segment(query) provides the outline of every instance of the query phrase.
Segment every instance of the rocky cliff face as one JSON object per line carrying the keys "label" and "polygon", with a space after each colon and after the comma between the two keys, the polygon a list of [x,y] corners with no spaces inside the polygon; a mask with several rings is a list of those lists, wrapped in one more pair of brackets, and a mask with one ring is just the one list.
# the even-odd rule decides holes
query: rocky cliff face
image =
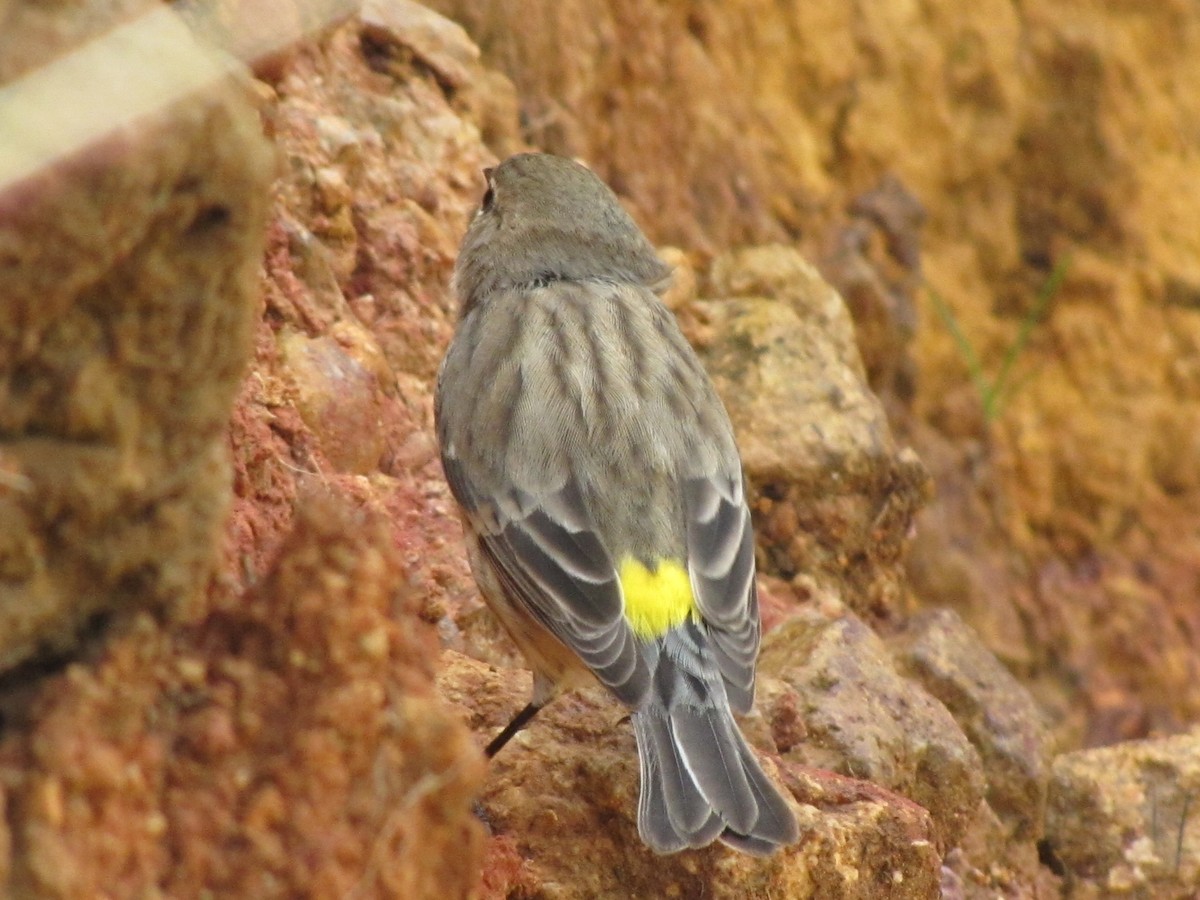
{"label": "rocky cliff face", "polygon": [[[1200,239],[1200,25],[1189,3],[836,3],[438,2],[443,16],[408,1],[167,6],[0,3],[0,589],[0,881],[11,896],[794,897],[1190,896],[1200,881],[1200,734],[1185,731],[1200,709]],[[432,381],[456,314],[447,279],[487,164],[529,146],[582,157],[610,182],[677,269],[670,303],[709,366],[740,430],[758,531],[766,637],[758,708],[744,727],[797,802],[805,841],[766,862],[720,849],[654,859],[635,836],[636,762],[621,707],[599,691],[563,698],[485,770],[477,748],[525,701],[528,676],[476,596],[431,434]]]}

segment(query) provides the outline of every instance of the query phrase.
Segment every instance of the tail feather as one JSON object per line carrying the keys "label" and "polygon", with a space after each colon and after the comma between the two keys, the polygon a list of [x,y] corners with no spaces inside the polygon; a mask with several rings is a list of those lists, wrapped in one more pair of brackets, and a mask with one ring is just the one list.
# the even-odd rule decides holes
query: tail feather
{"label": "tail feather", "polygon": [[692,778],[688,771],[686,762],[681,756],[679,744],[673,739],[669,720],[663,717],[639,717],[639,745],[643,740],[654,745],[654,753],[642,754],[641,758],[652,760],[659,777],[656,788],[662,792],[666,810],[675,829],[684,834],[693,834],[701,830],[712,816],[712,806],[692,786]]}
{"label": "tail feather", "polygon": [[639,831],[644,841],[659,853],[670,853],[689,847],[704,846],[716,839],[727,826],[699,792],[684,767],[665,715],[649,717],[635,714],[633,718],[639,750],[642,789],[639,804]]}
{"label": "tail feather", "polygon": [[796,840],[799,831],[789,807],[766,776],[739,731],[726,704],[668,710],[653,700],[633,716],[641,763],[641,798],[639,803],[638,828],[643,841],[658,853],[671,853],[682,849],[703,847],[718,838],[737,849],[762,856]]}
{"label": "tail feather", "polygon": [[740,750],[745,773],[758,808],[758,818],[752,831],[742,832],[732,828],[726,829],[721,836],[722,840],[731,846],[756,855],[766,855],[781,845],[793,844],[798,838],[798,828],[794,815],[771,781],[767,777],[750,748],[742,741]]}
{"label": "tail feather", "polygon": [[790,808],[763,771],[740,732],[732,714],[723,676],[712,656],[707,634],[699,623],[689,622],[642,648],[652,677],[648,693],[632,716],[641,765],[641,795],[637,826],[644,842],[661,854],[705,846],[719,838],[736,849],[762,855],[798,839],[798,829]]}
{"label": "tail feather", "polygon": [[682,708],[671,710],[669,719],[675,747],[683,759],[687,774],[706,805],[717,811],[728,827],[740,833],[749,833],[759,815],[758,805],[747,776],[741,738],[729,713],[713,708]]}
{"label": "tail feather", "polygon": [[638,808],[638,827],[641,840],[660,854],[673,853],[689,846],[688,833],[671,821],[668,811],[671,807],[666,798],[666,784],[673,779],[662,762],[662,755],[652,742],[652,738],[639,727],[639,719],[635,716],[634,721],[639,749],[644,746],[653,748],[647,751],[639,750],[641,787]]}

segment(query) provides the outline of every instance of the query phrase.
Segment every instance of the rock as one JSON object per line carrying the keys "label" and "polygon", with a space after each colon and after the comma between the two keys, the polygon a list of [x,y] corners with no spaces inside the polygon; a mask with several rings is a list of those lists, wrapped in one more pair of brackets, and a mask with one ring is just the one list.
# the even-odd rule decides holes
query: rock
{"label": "rock", "polygon": [[479,50],[460,25],[411,0],[364,0],[360,14],[364,39],[379,47],[405,48],[419,61],[430,68],[449,90],[458,90],[473,81],[479,70]]}
{"label": "rock", "polygon": [[943,705],[916,684],[898,674],[882,641],[851,612],[832,619],[805,607],[765,637],[759,664],[764,675],[778,679],[775,685],[764,679],[759,690],[759,703],[764,717],[774,725],[799,717],[806,733],[801,741],[787,740],[784,759],[863,779],[908,797],[930,812],[933,838],[943,849],[954,845],[975,815],[986,786],[978,754]]}
{"label": "rock", "polygon": [[911,351],[917,328],[916,294],[921,286],[920,228],[927,216],[918,199],[895,176],[885,176],[875,188],[854,199],[850,206],[851,221],[834,229],[826,239],[817,263],[822,273],[844,299],[854,323],[856,340],[872,388],[881,398],[893,426],[903,426],[911,419],[911,405],[917,389],[917,366]]}
{"label": "rock", "polygon": [[142,614],[96,658],[54,677],[35,708],[29,734],[6,738],[0,750],[14,839],[22,850],[11,861],[4,896],[69,897],[161,895],[172,896],[467,896],[476,884],[484,844],[470,805],[483,773],[483,760],[462,723],[431,691],[436,648],[431,629],[417,618],[417,597],[394,594],[407,577],[386,518],[347,509],[345,502],[319,494],[300,501],[297,520],[271,572],[256,589],[188,627],[170,626]]}
{"label": "rock", "polygon": [[380,387],[372,374],[329,336],[312,339],[293,333],[281,335],[280,344],[283,364],[291,375],[296,393],[296,404],[301,417],[317,436],[324,454],[338,471],[365,474],[377,470],[385,448],[381,424],[382,415]]}
{"label": "rock", "polygon": [[1122,896],[1191,899],[1200,883],[1200,842],[1195,837],[1200,831],[1200,729],[1185,734],[1153,740],[1128,742],[1109,747],[1077,751],[1059,756],[1052,765],[1047,804],[1045,848],[1049,856],[1061,867],[1075,897]]}
{"label": "rock", "polygon": [[1061,880],[1041,861],[1036,843],[1031,840],[1014,838],[1011,826],[999,819],[987,803],[982,802],[977,815],[968,828],[959,838],[957,845],[944,855],[943,862],[946,872],[957,878],[964,900],[990,900],[997,897],[1015,897],[1054,898],[1063,896]]}
{"label": "rock", "polygon": [[[936,895],[938,856],[931,843],[929,818],[922,809],[882,789],[797,766],[780,770],[782,781],[804,803],[797,809],[803,840],[764,860],[744,855],[719,845],[659,858],[647,850],[636,835],[638,768],[635,742],[623,707],[599,687],[566,693],[549,705],[493,760],[483,796],[483,815],[492,832],[493,858],[502,863],[508,878],[493,880],[491,896],[552,896],[563,900],[607,896],[744,898],[748,897],[927,898]],[[438,686],[471,723],[481,744],[491,738],[528,699],[531,682],[528,673],[495,668],[447,651]],[[769,756],[761,756],[769,773],[775,771]]]}
{"label": "rock", "polygon": [[[954,609],[983,638],[990,651],[1018,671],[1030,671],[1035,656],[1020,609],[1020,580],[995,507],[996,496],[979,485],[993,483],[997,475],[995,462],[975,435],[974,426],[968,425],[969,433],[958,432],[953,438],[923,422],[915,422],[908,431],[936,487],[930,504],[918,513],[905,567],[912,591],[926,607]],[[982,430],[981,413],[973,391],[959,391],[962,414],[954,418],[959,424],[976,423]]]}
{"label": "rock", "polygon": [[[64,597],[156,607],[156,616],[123,615],[64,671],[24,666],[4,687],[24,692],[19,716],[5,708],[0,737],[4,823],[0,831],[0,895],[49,897],[166,894],[174,896],[467,896],[477,889],[483,842],[469,803],[478,785],[480,756],[429,687],[436,655],[429,609],[454,609],[470,581],[431,435],[431,378],[456,312],[446,285],[457,238],[481,192],[479,170],[492,160],[473,121],[455,111],[425,62],[395,60],[384,74],[371,66],[358,22],[274,58],[273,86],[219,83],[152,117],[124,126],[116,108],[97,106],[97,119],[117,135],[13,195],[1,170],[0,428],[8,439],[24,416],[40,435],[37,455],[0,450],[0,585],[45,549],[6,519],[12,509],[57,525],[97,569],[46,563],[39,585],[75,577]],[[99,1],[49,10],[6,9],[0,68],[45,62],[81,21],[106,22],[114,10]],[[86,505],[84,520],[59,500],[83,478],[108,505]],[[88,77],[110,85],[136,84],[118,59]],[[148,54],[187,69],[187,44]],[[217,9],[210,38],[246,4]],[[11,158],[5,110],[0,167]],[[175,13],[151,3],[156,28]],[[338,498],[309,506],[313,491]],[[68,118],[93,121],[67,102]],[[4,619],[2,637],[20,638]]]}
{"label": "rock", "polygon": [[[785,304],[795,313],[811,336],[821,335],[821,345],[807,351],[820,359],[824,380],[852,396],[844,400],[844,407],[867,406],[861,414],[878,431],[882,417],[877,402],[862,383],[865,373],[860,356],[854,324],[842,299],[806,258],[794,248],[784,245],[765,245],[747,247],[716,257],[709,272],[708,296],[719,298],[768,298]],[[809,362],[809,368],[819,368]]]}
{"label": "rock", "polygon": [[[229,505],[230,468],[223,430],[246,364],[256,309],[256,275],[275,164],[245,78],[223,75],[229,67],[196,44],[185,27],[162,9],[85,47],[93,83],[121,81],[131,60],[154,57],[165,69],[141,69],[139,79],[168,81],[163,107],[108,106],[100,123],[80,115],[74,152],[17,181],[0,172],[0,441],[0,671],[47,650],[67,651],[90,625],[140,609],[171,609],[197,597],[215,568],[220,525]],[[81,60],[70,54],[0,92],[0,121],[55,136],[61,110],[113,97],[86,98],[87,84],[63,84],[64,96],[42,96]],[[43,52],[52,60],[56,40],[74,28],[20,28],[36,16],[18,13],[0,38],[0,80],[13,72],[9,48],[46,41]],[[104,19],[100,4],[88,14],[94,24]],[[130,103],[147,97],[133,90]]]}
{"label": "rock", "polygon": [[[939,855],[932,839],[935,829],[926,810],[904,798],[869,783],[833,776],[827,772],[783,764],[782,770],[794,796],[803,801],[799,818],[804,838],[798,848],[791,849],[797,863],[788,867],[781,897],[823,897],[867,900],[878,897],[924,899],[938,896]],[[753,895],[730,892],[722,895],[731,899]]]}
{"label": "rock", "polygon": [[900,671],[916,680],[950,712],[980,755],[986,779],[988,803],[1011,829],[1016,839],[1031,839],[1040,836],[1051,748],[1046,721],[1027,691],[982,644],[976,634],[951,610],[935,610],[922,613],[905,623],[903,630],[888,643]]}
{"label": "rock", "polygon": [[258,328],[252,370],[234,409],[232,442],[237,477],[230,539],[239,562],[230,577],[252,584],[289,530],[296,491],[306,481],[315,481],[393,517],[415,588],[429,605],[428,615],[449,624],[448,612],[479,603],[462,552],[459,526],[438,462],[432,431],[432,390],[438,362],[452,331],[456,308],[448,283],[458,239],[482,193],[481,168],[494,162],[469,115],[455,110],[427,66],[410,57],[396,56],[381,73],[363,40],[364,24],[355,22],[337,29],[321,43],[300,48],[276,84],[268,119],[289,173],[277,183],[277,218],[268,230],[263,275],[266,312]]}
{"label": "rock", "polygon": [[[928,475],[913,453],[896,447],[879,403],[868,387],[854,343],[853,326],[838,295],[797,252],[779,246],[746,250],[714,262],[709,286],[719,297],[726,291],[738,298],[696,302],[687,310],[699,323],[690,328],[734,423],[750,485],[751,506],[766,555],[765,571],[790,579],[801,573],[836,586],[836,592],[857,611],[879,615],[899,607],[904,589],[900,565],[913,517],[922,502]],[[760,293],[775,299],[739,295]]]}

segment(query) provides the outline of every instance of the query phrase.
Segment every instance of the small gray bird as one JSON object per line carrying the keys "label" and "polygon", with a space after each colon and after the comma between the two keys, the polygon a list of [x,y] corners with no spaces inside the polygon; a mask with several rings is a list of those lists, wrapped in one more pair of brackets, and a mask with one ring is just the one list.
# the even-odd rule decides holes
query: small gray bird
{"label": "small gray bird", "polygon": [[640,757],[639,834],[659,854],[704,846],[717,839],[743,851],[763,855],[798,838],[794,815],[760,767],[731,714],[751,709],[760,636],[752,528],[731,423],[701,363],[657,294],[667,286],[671,272],[605,184],[581,164],[546,154],[520,154],[487,171],[488,190],[460,248],[454,278],[462,314],[439,374],[436,417],[445,474],[462,511],[472,570],[484,597],[527,658],[535,674],[533,700],[487,748],[491,756],[561,690],[589,672],[630,708]]}

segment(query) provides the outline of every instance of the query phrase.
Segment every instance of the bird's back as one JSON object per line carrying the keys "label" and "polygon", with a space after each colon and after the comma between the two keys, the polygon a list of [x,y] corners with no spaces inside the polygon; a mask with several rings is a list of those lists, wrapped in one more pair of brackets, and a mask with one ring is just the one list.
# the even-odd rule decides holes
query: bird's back
{"label": "bird's back", "polygon": [[556,281],[531,289],[506,291],[488,299],[486,319],[475,310],[461,323],[442,370],[439,388],[439,431],[444,445],[451,444],[465,469],[485,491],[517,488],[535,495],[558,489],[570,479],[577,480],[598,533],[614,556],[687,557],[680,485],[685,478],[704,476],[739,466],[731,425],[696,354],[684,338],[669,310],[645,287],[600,281]]}

